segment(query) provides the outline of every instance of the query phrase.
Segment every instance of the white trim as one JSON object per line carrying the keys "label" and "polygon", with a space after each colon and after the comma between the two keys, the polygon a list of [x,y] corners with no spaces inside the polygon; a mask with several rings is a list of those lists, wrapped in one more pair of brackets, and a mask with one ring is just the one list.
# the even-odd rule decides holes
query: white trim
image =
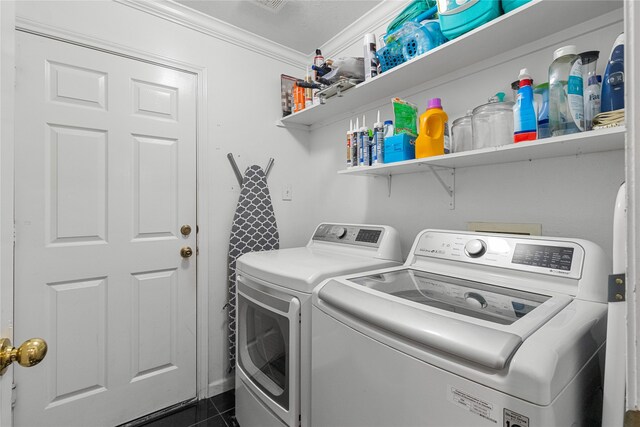
{"label": "white trim", "polygon": [[200,12],[170,0],[161,0],[157,1],[147,0],[113,0],[118,3],[144,12],[207,35],[211,36],[240,47],[266,56],[301,69],[305,70],[308,59],[308,55],[267,39],[223,21]]}
{"label": "white trim", "polygon": [[[15,87],[15,3],[11,1],[0,1],[0,164],[0,336],[13,340],[13,314],[14,238],[14,209],[13,205],[14,195],[14,115]],[[4,427],[12,427],[11,392],[11,386],[13,382],[13,367],[9,367],[7,371],[0,379],[0,425]]]}
{"label": "white trim", "polygon": [[[385,0],[348,26],[320,47],[325,57],[335,57],[356,43],[362,43],[363,35],[371,32],[381,26],[389,23],[408,5],[409,1],[401,1]],[[376,34],[377,37],[382,34]]]}
{"label": "white trim", "polygon": [[[208,199],[211,168],[207,167],[208,140],[207,117],[207,68],[174,60],[100,39],[87,36],[17,17],[15,29],[105,52],[194,74],[197,80],[197,127],[196,131],[197,147],[197,221],[201,232],[198,237],[199,255],[197,265],[197,299],[196,390],[198,399],[208,397],[209,383],[209,340],[208,302],[209,298],[209,230]],[[11,164],[13,164],[13,152],[11,152]],[[6,159],[4,150],[1,158]],[[5,194],[2,192],[3,207]],[[5,149],[3,140],[2,149]]]}
{"label": "white trim", "polygon": [[637,137],[640,124],[640,87],[635,79],[640,75],[640,55],[637,47],[640,43],[640,32],[636,29],[640,21],[640,8],[636,1],[624,1],[625,21],[625,108],[627,132],[626,137],[626,175],[627,197],[627,288],[626,292],[627,310],[627,377],[626,382],[627,394],[626,409],[636,411],[640,409],[639,345],[638,340],[640,304],[637,293],[638,289],[640,258],[640,212],[637,205],[640,200],[640,151],[637,147]]}
{"label": "white trim", "polygon": [[209,384],[208,388],[209,392],[207,396],[212,397],[227,391],[234,388],[235,380],[235,376],[226,377],[213,382]]}

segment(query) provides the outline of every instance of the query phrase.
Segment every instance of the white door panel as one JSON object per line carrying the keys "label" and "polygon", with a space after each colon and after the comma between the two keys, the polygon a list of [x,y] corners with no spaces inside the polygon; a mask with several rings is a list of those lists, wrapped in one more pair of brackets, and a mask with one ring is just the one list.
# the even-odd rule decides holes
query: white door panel
{"label": "white door panel", "polygon": [[38,368],[16,372],[18,390],[15,418],[16,426],[80,426],[115,425],[195,396],[195,297],[196,257],[182,259],[179,248],[190,245],[195,253],[196,235],[182,236],[180,226],[187,223],[195,230],[196,197],[195,76],[190,74],[25,33],[17,33],[16,140],[16,201],[15,334],[17,341],[41,335],[49,344],[49,354]]}

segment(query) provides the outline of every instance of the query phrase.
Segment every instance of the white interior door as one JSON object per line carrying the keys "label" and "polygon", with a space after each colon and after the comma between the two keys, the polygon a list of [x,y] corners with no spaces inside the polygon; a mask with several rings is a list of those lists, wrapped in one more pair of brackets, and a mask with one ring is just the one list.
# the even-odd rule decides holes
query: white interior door
{"label": "white interior door", "polygon": [[[16,245],[15,250],[15,337],[18,342],[36,335],[47,340],[50,352],[38,367],[15,370],[17,396],[14,417],[15,426],[112,426],[196,396],[196,80],[195,75],[26,33],[17,32],[15,192]],[[180,248],[193,247],[194,257],[182,258]],[[191,225],[193,231],[186,237],[180,231],[183,224]]]}

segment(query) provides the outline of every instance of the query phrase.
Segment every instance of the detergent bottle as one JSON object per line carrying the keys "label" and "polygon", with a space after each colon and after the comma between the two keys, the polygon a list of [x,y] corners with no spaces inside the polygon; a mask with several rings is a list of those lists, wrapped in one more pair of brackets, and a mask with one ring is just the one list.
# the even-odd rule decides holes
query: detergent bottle
{"label": "detergent bottle", "polygon": [[419,125],[419,134],[415,142],[415,150],[416,158],[421,158],[445,154],[444,147],[445,125],[448,120],[447,114],[443,111],[440,98],[434,98],[429,100],[427,110],[420,116]]}
{"label": "detergent bottle", "polygon": [[513,107],[514,117],[514,143],[531,140],[535,140],[537,136],[537,122],[536,113],[534,108],[532,82],[532,78],[527,68],[523,68],[520,72],[519,77],[519,88],[516,102]]}

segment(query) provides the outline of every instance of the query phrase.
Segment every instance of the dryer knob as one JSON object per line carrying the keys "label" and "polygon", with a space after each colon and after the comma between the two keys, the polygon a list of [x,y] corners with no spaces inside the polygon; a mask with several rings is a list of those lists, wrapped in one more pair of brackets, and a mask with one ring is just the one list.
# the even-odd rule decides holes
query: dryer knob
{"label": "dryer knob", "polygon": [[482,256],[486,251],[486,246],[485,242],[479,239],[474,239],[467,242],[465,246],[465,250],[466,254],[470,257],[475,258]]}
{"label": "dryer knob", "polygon": [[341,239],[345,237],[347,233],[347,229],[345,227],[341,227],[335,230],[335,234],[338,239]]}
{"label": "dryer knob", "polygon": [[471,307],[477,309],[483,309],[487,307],[487,303],[484,297],[481,295],[477,293],[473,292],[470,292],[465,294],[465,302]]}

